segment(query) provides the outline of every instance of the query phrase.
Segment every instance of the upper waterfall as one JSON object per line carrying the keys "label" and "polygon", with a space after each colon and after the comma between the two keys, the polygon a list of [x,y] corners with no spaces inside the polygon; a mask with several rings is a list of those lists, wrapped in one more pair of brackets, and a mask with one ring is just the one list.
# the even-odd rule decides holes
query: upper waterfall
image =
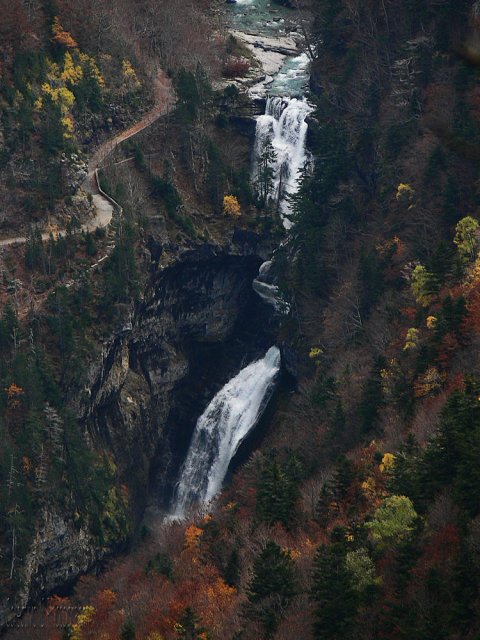
{"label": "upper waterfall", "polygon": [[171,515],[174,519],[184,517],[195,504],[206,505],[220,490],[230,463],[240,444],[258,420],[274,389],[275,381],[281,365],[280,350],[276,347],[271,347],[262,359],[255,361],[244,368],[217,393],[198,420],[194,432],[188,453],[180,472],[172,503]]}
{"label": "upper waterfall", "polygon": [[274,158],[271,162],[273,178],[273,188],[270,194],[270,200],[278,204],[278,208],[282,216],[284,226],[288,229],[292,226],[288,216],[291,212],[291,205],[288,196],[293,195],[298,190],[300,174],[308,158],[305,144],[308,127],[306,119],[313,109],[306,99],[272,96],[267,99],[265,114],[257,117],[254,164],[253,172],[255,181],[258,171],[258,159],[262,154],[267,144],[271,144],[274,151]]}

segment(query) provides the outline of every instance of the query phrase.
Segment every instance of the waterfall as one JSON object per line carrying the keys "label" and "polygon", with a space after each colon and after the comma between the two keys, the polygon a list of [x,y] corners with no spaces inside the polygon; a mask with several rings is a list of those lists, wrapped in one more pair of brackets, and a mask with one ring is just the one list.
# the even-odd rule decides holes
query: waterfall
{"label": "waterfall", "polygon": [[218,392],[197,421],[188,453],[180,472],[171,507],[171,518],[183,518],[192,507],[209,503],[220,490],[230,463],[240,444],[258,421],[275,388],[275,381],[281,365],[280,350],[276,347],[271,347],[262,359],[255,361],[244,368]]}
{"label": "waterfall", "polygon": [[294,194],[298,189],[298,183],[302,168],[306,165],[307,157],[305,143],[308,126],[306,119],[313,109],[306,99],[272,96],[267,99],[265,114],[257,117],[256,134],[254,153],[254,181],[258,180],[258,159],[264,152],[267,145],[271,143],[276,157],[269,163],[273,174],[273,187],[270,194],[270,200],[278,204],[285,228],[291,228],[291,223],[288,216],[291,211],[291,205],[287,196]]}
{"label": "waterfall", "polygon": [[283,298],[279,288],[274,282],[274,278],[271,277],[270,271],[272,264],[272,260],[266,260],[260,267],[257,277],[253,280],[252,285],[255,292],[267,303],[273,306],[276,311],[283,314],[289,314],[290,306]]}
{"label": "waterfall", "polygon": [[[231,461],[240,444],[256,424],[271,396],[281,364],[280,350],[272,346],[263,357],[244,368],[219,391],[197,421],[188,453],[180,471],[170,510],[172,518],[182,518],[195,506],[207,505],[221,489]],[[286,229],[292,227],[289,218],[291,206],[288,196],[293,195],[298,189],[301,172],[308,159],[305,145],[308,126],[305,118],[314,110],[306,99],[292,96],[302,94],[308,81],[309,60],[306,53],[287,58],[281,70],[269,84],[270,96],[267,100],[265,114],[257,118],[252,181],[258,181],[259,171],[258,158],[271,143],[271,151],[268,163],[272,176],[269,200],[276,203]],[[252,285],[257,294],[279,312],[286,313],[290,309],[270,272],[272,261],[265,261]],[[262,11],[267,10],[267,16],[272,17],[268,2],[254,2],[250,0],[237,0],[236,4],[257,9],[251,12],[241,10],[235,14],[247,23],[247,14],[256,18],[258,24],[264,23]],[[267,26],[278,34],[283,19],[267,22]]]}

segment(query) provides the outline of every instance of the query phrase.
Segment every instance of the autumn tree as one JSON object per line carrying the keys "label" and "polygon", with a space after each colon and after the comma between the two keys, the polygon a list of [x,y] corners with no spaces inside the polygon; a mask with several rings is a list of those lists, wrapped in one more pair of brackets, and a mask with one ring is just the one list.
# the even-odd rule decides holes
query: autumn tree
{"label": "autumn tree", "polygon": [[476,252],[478,245],[478,231],[479,225],[477,220],[470,216],[467,216],[458,222],[455,229],[456,231],[454,239],[460,259],[464,263],[473,261],[476,256]]}
{"label": "autumn tree", "polygon": [[412,501],[408,497],[394,495],[385,499],[383,505],[376,510],[371,521],[365,523],[365,527],[369,530],[372,541],[381,549],[393,545],[407,536],[409,532],[413,531],[413,524],[417,517]]}
{"label": "autumn tree", "polygon": [[224,214],[229,216],[235,219],[241,217],[241,209],[237,197],[230,195],[225,195],[223,199],[223,210]]}
{"label": "autumn tree", "polygon": [[417,303],[427,307],[432,298],[432,295],[435,289],[435,284],[433,274],[427,270],[424,266],[419,264],[414,269],[411,276],[411,286],[413,294]]}

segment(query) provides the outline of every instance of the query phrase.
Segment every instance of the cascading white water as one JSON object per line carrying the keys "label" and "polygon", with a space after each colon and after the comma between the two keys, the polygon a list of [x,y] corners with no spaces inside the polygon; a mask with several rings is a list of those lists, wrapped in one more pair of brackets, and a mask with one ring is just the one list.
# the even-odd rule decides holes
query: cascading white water
{"label": "cascading white water", "polygon": [[171,518],[181,518],[187,515],[189,510],[196,505],[207,505],[220,490],[228,470],[229,465],[240,444],[255,425],[272,394],[281,364],[280,350],[276,347],[271,347],[262,359],[255,361],[244,368],[217,393],[197,422],[187,456],[180,472],[172,503]]}
{"label": "cascading white water", "polygon": [[255,292],[267,303],[273,306],[276,311],[283,314],[287,314],[290,310],[290,306],[283,298],[278,286],[274,284],[273,280],[270,274],[270,270],[272,265],[272,260],[268,260],[260,266],[258,276],[252,281],[252,286]]}
{"label": "cascading white water", "polygon": [[257,117],[254,164],[253,172],[255,181],[258,175],[258,159],[264,152],[266,145],[270,142],[275,153],[275,159],[270,163],[273,173],[273,188],[270,195],[270,200],[278,204],[285,228],[289,229],[292,225],[288,217],[291,212],[291,205],[287,196],[295,194],[298,189],[300,174],[307,160],[307,155],[305,144],[308,127],[306,119],[313,109],[306,99],[272,96],[267,99],[265,114]]}
{"label": "cascading white water", "polygon": [[[188,453],[181,469],[171,505],[171,518],[182,518],[194,507],[208,504],[220,490],[230,463],[241,442],[256,424],[271,396],[281,364],[280,352],[277,347],[271,347],[263,358],[249,365],[227,383],[213,399],[197,422]],[[286,230],[292,226],[288,217],[291,207],[288,197],[298,190],[301,171],[307,160],[305,144],[308,127],[306,119],[313,109],[307,100],[291,96],[301,94],[307,83],[309,62],[306,54],[287,58],[281,70],[267,86],[271,95],[267,100],[265,115],[257,117],[253,178],[254,182],[258,173],[257,157],[262,154],[267,142],[271,142],[276,158],[271,163],[273,174],[273,187],[270,199],[277,204]],[[261,266],[259,276],[253,281],[253,288],[265,301],[273,305],[278,312],[288,312],[289,306],[282,298],[280,291],[269,273],[272,261],[267,261]],[[241,10],[237,15],[247,21],[258,14],[258,27],[266,23],[269,30],[280,33],[284,19],[266,21],[260,18],[264,13],[272,18],[267,0],[237,0],[236,4],[245,6],[246,11]],[[264,91],[266,82],[262,82],[259,90]]]}
{"label": "cascading white water", "polygon": [[[257,118],[256,135],[254,153],[253,177],[254,183],[258,178],[258,159],[270,142],[276,155],[269,164],[273,175],[273,186],[270,196],[270,200],[277,203],[285,229],[289,229],[293,225],[288,217],[291,212],[291,205],[288,196],[295,194],[299,187],[300,173],[307,160],[305,144],[308,127],[306,117],[314,110],[305,99],[273,96],[267,99],[265,114]],[[277,312],[288,313],[290,307],[283,298],[277,285],[269,279],[268,275],[272,262],[268,261],[261,266],[258,276],[254,280],[252,286],[256,293],[266,302],[274,307]]]}

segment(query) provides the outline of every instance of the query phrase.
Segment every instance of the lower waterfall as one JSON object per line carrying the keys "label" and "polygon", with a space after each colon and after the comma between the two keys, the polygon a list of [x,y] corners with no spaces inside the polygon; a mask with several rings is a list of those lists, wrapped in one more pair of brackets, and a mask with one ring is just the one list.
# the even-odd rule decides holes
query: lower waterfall
{"label": "lower waterfall", "polygon": [[279,349],[275,346],[270,348],[262,359],[255,361],[244,368],[218,392],[197,421],[188,453],[180,471],[170,510],[173,519],[185,517],[191,508],[208,504],[220,490],[228,470],[229,465],[240,444],[257,422],[273,392],[277,376],[281,366],[281,357]]}

